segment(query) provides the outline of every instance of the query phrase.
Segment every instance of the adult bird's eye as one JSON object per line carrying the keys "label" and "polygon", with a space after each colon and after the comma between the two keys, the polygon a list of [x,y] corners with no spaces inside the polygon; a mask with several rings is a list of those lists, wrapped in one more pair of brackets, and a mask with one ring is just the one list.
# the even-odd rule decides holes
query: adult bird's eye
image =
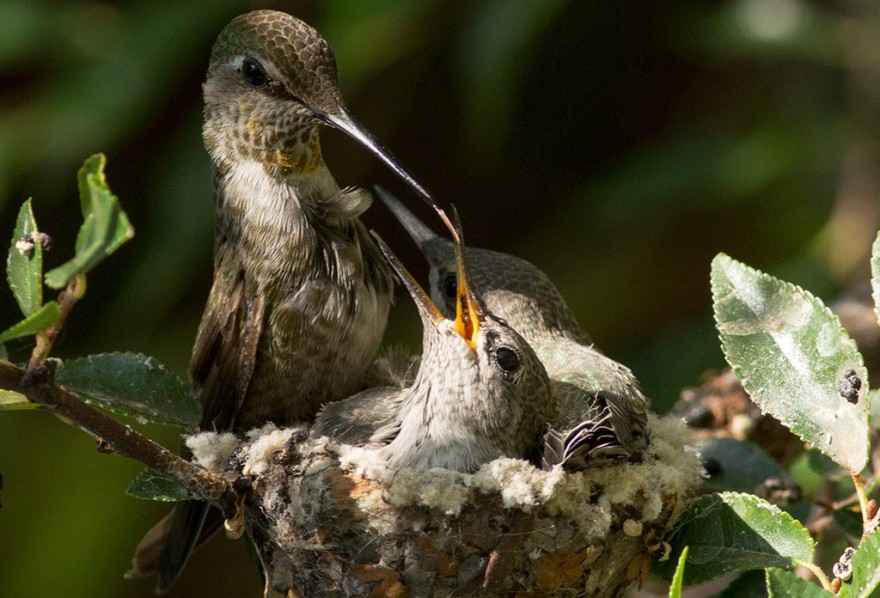
{"label": "adult bird's eye", "polygon": [[243,61],[241,68],[242,75],[246,83],[251,86],[257,88],[265,86],[269,81],[269,77],[265,70],[258,60],[248,57]]}
{"label": "adult bird's eye", "polygon": [[517,352],[511,348],[502,346],[495,350],[495,359],[499,366],[504,370],[508,372],[512,372],[516,370],[520,367],[520,358]]}

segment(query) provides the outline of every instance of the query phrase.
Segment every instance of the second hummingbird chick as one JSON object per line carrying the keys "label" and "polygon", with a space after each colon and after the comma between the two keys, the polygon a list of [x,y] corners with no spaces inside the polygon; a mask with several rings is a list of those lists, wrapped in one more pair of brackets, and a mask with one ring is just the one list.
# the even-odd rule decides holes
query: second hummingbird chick
{"label": "second hummingbird chick", "polygon": [[[606,356],[593,344],[550,279],[530,262],[509,254],[466,246],[465,251],[471,279],[481,289],[483,299],[490,310],[521,334],[539,357],[551,381],[558,406],[550,421],[552,428],[546,439],[545,466],[561,463],[570,468],[583,468],[590,460],[601,457],[630,457],[640,455],[648,445],[647,415],[648,401],[642,393],[635,377],[628,368]],[[434,233],[394,197],[377,187],[377,194],[414,239],[430,264],[430,288],[432,298],[445,314],[454,313],[457,293],[456,257],[452,242]]]}
{"label": "second hummingbird chick", "polygon": [[415,301],[424,327],[422,356],[414,384],[406,389],[387,388],[371,389],[340,402],[328,404],[320,414],[313,428],[313,436],[330,435],[343,442],[373,447],[390,467],[424,470],[436,467],[472,472],[485,463],[500,457],[537,459],[549,418],[555,410],[555,401],[546,372],[531,347],[516,331],[489,311],[467,277],[467,269],[460,251],[456,251],[456,306],[454,319],[445,317],[429,297],[384,244],[379,245]]}

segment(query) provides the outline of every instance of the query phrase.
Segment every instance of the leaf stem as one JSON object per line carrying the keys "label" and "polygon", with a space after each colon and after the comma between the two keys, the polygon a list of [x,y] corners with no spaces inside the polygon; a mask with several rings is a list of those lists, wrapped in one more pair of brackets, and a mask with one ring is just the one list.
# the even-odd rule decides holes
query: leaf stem
{"label": "leaf stem", "polygon": [[36,345],[32,353],[26,369],[28,374],[33,374],[37,368],[44,364],[50,353],[55,341],[62,330],[67,317],[76,302],[84,296],[86,288],[86,280],[85,275],[79,275],[72,279],[58,297],[59,317],[55,323],[43,332],[36,335]]}
{"label": "leaf stem", "polygon": [[858,498],[863,521],[863,529],[866,527],[869,521],[868,504],[867,492],[866,491],[863,479],[858,475],[856,475],[852,478]]}
{"label": "leaf stem", "polygon": [[806,562],[796,561],[797,565],[810,571],[818,580],[824,589],[829,592],[832,592],[831,584],[829,579],[819,566],[811,562]]}

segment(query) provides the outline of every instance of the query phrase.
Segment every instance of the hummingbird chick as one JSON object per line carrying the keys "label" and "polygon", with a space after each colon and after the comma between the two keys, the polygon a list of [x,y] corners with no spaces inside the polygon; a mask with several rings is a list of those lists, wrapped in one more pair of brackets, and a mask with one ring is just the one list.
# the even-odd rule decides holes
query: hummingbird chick
{"label": "hummingbird chick", "polygon": [[[560,463],[571,469],[586,467],[591,460],[604,457],[638,457],[648,445],[647,414],[648,402],[640,390],[637,380],[629,369],[601,353],[582,328],[557,289],[546,275],[531,263],[516,256],[467,246],[464,250],[472,282],[480,289],[487,308],[522,335],[541,360],[551,381],[558,406],[550,421],[551,428],[546,438],[545,468]],[[454,243],[437,235],[389,193],[377,187],[377,194],[418,244],[430,265],[430,289],[432,298],[446,315],[454,312],[457,293],[456,261]]]}
{"label": "hummingbird chick", "polygon": [[[280,426],[313,418],[322,404],[347,397],[362,388],[362,379],[381,342],[393,296],[392,273],[371,236],[357,217],[371,205],[371,195],[363,189],[339,187],[323,160],[318,129],[323,124],[342,130],[387,164],[430,204],[430,196],[363,127],[349,115],[339,92],[335,56],[325,40],[311,26],[283,12],[260,10],[236,17],[221,32],[213,48],[204,86],[204,144],[212,160],[215,207],[214,280],[195,342],[190,369],[193,386],[204,410],[200,430],[242,432],[270,421]],[[204,502],[179,502],[170,515],[149,531],[137,548],[131,576],[158,574],[158,592],[167,590],[179,574],[194,546],[209,535],[223,519]]]}
{"label": "hummingbird chick", "polygon": [[461,252],[460,234],[456,233],[455,254],[456,295],[454,319],[445,317],[430,298],[381,240],[380,246],[415,302],[423,324],[422,355],[414,383],[408,388],[370,389],[343,401],[326,405],[313,426],[312,436],[330,435],[342,442],[365,445],[375,450],[392,469],[411,468],[422,470],[439,467],[472,473],[483,464],[500,457],[506,457],[538,460],[549,417],[556,410],[546,371],[529,345],[519,334],[488,309],[468,277],[468,269]]}

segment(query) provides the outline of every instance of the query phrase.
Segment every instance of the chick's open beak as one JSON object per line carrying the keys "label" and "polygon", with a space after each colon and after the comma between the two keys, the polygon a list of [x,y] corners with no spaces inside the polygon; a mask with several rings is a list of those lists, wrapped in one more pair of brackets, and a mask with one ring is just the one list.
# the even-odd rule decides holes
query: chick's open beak
{"label": "chick's open beak", "polygon": [[413,299],[420,313],[429,321],[436,323],[442,322],[446,319],[429,296],[404,266],[378,234],[372,232],[373,236],[376,240],[384,256],[389,264],[398,276],[405,287]]}
{"label": "chick's open beak", "polygon": [[[482,322],[484,318],[484,311],[479,300],[473,293],[469,284],[461,252],[457,250],[457,285],[456,318],[452,322],[452,329],[459,334],[471,349],[476,353],[476,339]],[[373,235],[377,242],[379,247],[389,264],[394,270],[413,299],[418,309],[425,319],[436,324],[448,321],[428,295],[379,236],[373,231]]]}
{"label": "chick's open beak", "polygon": [[465,341],[472,350],[476,351],[476,340],[484,314],[480,303],[473,293],[471,285],[468,280],[460,245],[456,243],[457,281],[456,314],[453,328]]}

